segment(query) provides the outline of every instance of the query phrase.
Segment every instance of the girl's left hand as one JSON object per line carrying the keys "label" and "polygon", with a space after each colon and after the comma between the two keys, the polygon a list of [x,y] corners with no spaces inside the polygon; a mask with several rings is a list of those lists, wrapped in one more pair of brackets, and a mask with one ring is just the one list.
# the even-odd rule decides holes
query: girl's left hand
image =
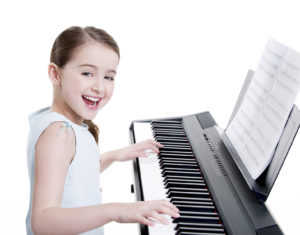
{"label": "girl's left hand", "polygon": [[153,140],[149,139],[135,144],[133,144],[118,150],[117,159],[119,161],[125,161],[134,159],[138,157],[145,157],[149,155],[149,151],[151,151],[157,154],[159,153],[159,148],[161,148],[164,146],[161,144]]}

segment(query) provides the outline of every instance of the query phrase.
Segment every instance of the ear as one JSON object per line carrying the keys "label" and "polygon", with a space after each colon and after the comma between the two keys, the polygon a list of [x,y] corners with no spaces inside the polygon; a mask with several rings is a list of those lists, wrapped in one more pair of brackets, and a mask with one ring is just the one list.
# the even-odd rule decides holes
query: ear
{"label": "ear", "polygon": [[59,86],[61,82],[61,79],[59,75],[59,70],[58,66],[54,63],[51,62],[48,67],[48,75],[51,82],[54,86]]}

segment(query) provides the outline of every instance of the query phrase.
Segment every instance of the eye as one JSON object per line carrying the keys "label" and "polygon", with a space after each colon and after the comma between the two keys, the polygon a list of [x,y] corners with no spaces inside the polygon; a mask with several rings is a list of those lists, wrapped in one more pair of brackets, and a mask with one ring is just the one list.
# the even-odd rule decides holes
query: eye
{"label": "eye", "polygon": [[89,77],[93,77],[93,74],[89,72],[82,72],[81,74],[84,76]]}
{"label": "eye", "polygon": [[110,76],[105,76],[104,78],[109,80],[114,81],[114,78]]}

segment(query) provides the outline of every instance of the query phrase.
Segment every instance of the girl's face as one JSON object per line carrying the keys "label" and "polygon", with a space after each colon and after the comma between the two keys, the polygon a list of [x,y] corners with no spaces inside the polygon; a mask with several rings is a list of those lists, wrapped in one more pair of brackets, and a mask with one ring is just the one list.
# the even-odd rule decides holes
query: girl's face
{"label": "girl's face", "polygon": [[59,109],[67,118],[76,123],[81,124],[84,119],[89,120],[94,119],[97,113],[110,99],[113,93],[114,87],[114,81],[119,61],[119,58],[116,52],[104,45],[96,42],[88,42],[74,50],[71,60],[62,68],[58,70],[58,75],[61,80],[59,92]]}

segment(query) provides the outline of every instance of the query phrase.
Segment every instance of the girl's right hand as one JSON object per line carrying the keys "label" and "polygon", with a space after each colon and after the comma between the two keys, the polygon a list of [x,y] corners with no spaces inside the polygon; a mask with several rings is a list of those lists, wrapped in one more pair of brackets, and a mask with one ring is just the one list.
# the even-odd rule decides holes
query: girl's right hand
{"label": "girl's right hand", "polygon": [[163,224],[167,225],[168,223],[167,219],[162,214],[168,215],[175,218],[179,217],[179,212],[178,208],[171,203],[164,199],[163,200],[147,201],[146,202],[142,201],[133,203],[113,203],[114,210],[116,215],[114,221],[121,223],[138,223],[143,224],[149,226],[154,226],[155,222],[153,220],[157,221]]}

